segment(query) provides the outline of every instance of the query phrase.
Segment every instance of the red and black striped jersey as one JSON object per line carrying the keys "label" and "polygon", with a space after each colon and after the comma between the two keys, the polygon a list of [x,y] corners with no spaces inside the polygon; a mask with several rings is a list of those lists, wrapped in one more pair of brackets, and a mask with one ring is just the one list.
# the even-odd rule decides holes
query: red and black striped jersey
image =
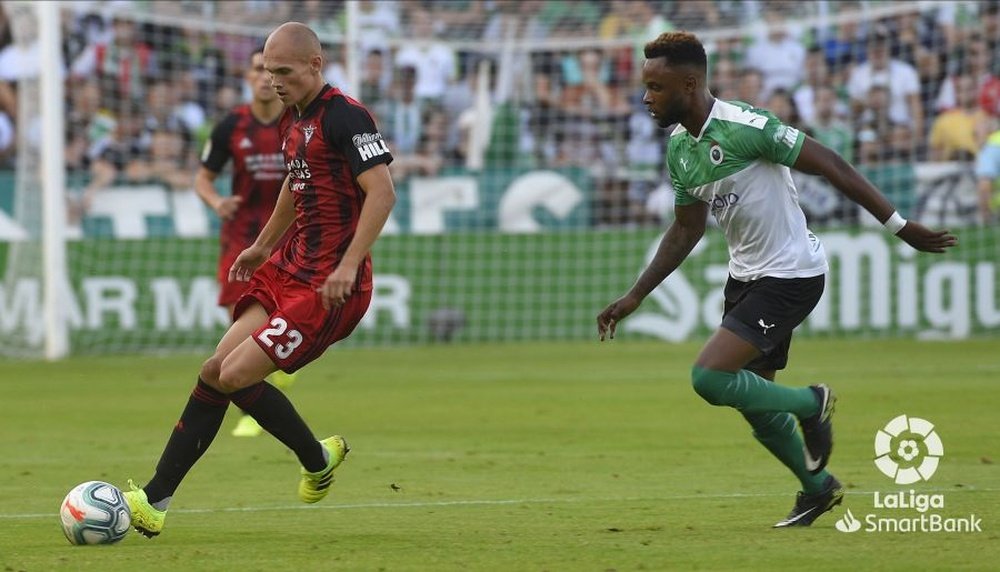
{"label": "red and black striped jersey", "polygon": [[[357,180],[358,175],[378,164],[390,164],[392,157],[371,115],[364,106],[327,84],[300,116],[295,108],[289,108],[281,118],[280,128],[283,139],[282,147],[296,212],[292,233],[283,247],[272,256],[272,262],[301,280],[318,287],[337,266],[355,234],[365,196]],[[373,287],[370,254],[359,267],[357,286],[358,290],[369,290]]]}
{"label": "red and black striped jersey", "polygon": [[286,172],[281,150],[281,139],[277,120],[265,125],[252,114],[249,104],[237,107],[215,126],[202,152],[201,165],[215,173],[221,172],[228,161],[232,158],[233,168],[231,194],[243,198],[234,218],[222,222],[221,233],[222,252],[243,250],[254,241],[271,215],[281,188]]}

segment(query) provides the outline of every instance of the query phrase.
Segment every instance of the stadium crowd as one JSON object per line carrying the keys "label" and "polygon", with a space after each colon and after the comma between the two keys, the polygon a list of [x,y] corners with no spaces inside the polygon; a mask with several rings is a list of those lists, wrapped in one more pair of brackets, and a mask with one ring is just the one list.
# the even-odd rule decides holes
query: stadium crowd
{"label": "stadium crowd", "polygon": [[[705,34],[714,95],[767,108],[853,161],[904,210],[914,187],[914,161],[961,161],[990,182],[999,175],[1000,137],[989,137],[1000,125],[1000,76],[997,67],[1000,38],[1000,3],[994,0],[923,3],[746,1],[655,2],[642,0],[406,1],[360,1],[357,33],[362,47],[359,87],[347,90],[372,110],[397,159],[391,167],[398,181],[468,168],[503,169],[562,168],[583,170],[592,182],[594,225],[655,224],[668,208],[671,194],[662,171],[665,137],[649,119],[641,101],[642,44],[664,31],[685,28]],[[274,25],[290,19],[306,22],[328,40],[326,79],[335,86],[345,86],[343,2],[235,0],[226,2],[69,2],[62,18],[68,169],[87,182],[70,214],[83,217],[92,193],[113,183],[157,181],[175,189],[190,188],[200,149],[213,123],[247,95],[241,76],[248,55]],[[5,1],[0,12],[0,163],[12,169],[18,146],[38,140],[34,125],[20,125],[18,85],[39,75],[37,27],[30,7]],[[477,71],[481,62],[490,62],[489,94],[480,98]],[[829,221],[851,222],[854,212],[826,209]],[[874,20],[861,16],[873,8],[890,8],[889,15]],[[983,222],[991,218],[986,200],[979,214]]]}

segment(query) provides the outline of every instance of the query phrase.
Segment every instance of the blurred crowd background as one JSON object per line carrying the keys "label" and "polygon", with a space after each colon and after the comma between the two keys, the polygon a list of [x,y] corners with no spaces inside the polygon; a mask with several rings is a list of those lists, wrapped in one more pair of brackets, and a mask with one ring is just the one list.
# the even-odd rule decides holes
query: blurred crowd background
{"label": "blurred crowd background", "polygon": [[[397,181],[482,169],[578,169],[590,182],[594,226],[657,225],[669,213],[672,196],[664,171],[665,133],[655,127],[641,102],[642,44],[667,30],[697,31],[709,49],[711,89],[716,96],[762,106],[841,153],[895,200],[903,213],[912,208],[915,163],[958,162],[990,186],[1000,171],[1000,135],[995,135],[1000,107],[1000,3],[993,1],[916,2],[552,0],[496,1],[362,1],[358,3],[356,85],[350,85],[343,2],[307,0],[230,0],[223,2],[65,2],[62,14],[62,70],[40,69],[35,17],[29,4],[5,1],[0,8],[0,169],[14,169],[19,146],[37,144],[38,126],[19,118],[19,83],[45,73],[62,73],[66,84],[66,158],[78,198],[110,185],[155,181],[174,189],[190,189],[202,146],[214,123],[250,95],[242,77],[251,53],[277,24],[292,19],[310,24],[325,42],[327,79],[371,108],[396,158],[392,168]],[[858,213],[839,202],[817,206],[803,202],[813,222],[841,224],[855,222]],[[86,217],[86,199],[71,207],[72,217]],[[979,223],[993,220],[987,206],[974,215]]]}

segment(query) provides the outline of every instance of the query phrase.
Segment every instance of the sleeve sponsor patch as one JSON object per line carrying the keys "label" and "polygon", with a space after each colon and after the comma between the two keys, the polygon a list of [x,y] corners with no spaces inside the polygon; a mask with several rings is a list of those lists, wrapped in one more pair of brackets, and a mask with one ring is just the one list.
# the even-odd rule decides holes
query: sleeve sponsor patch
{"label": "sleeve sponsor patch", "polygon": [[794,148],[799,136],[799,130],[793,127],[785,125],[783,125],[774,132],[774,143],[781,143],[788,147],[789,149]]}
{"label": "sleeve sponsor patch", "polygon": [[356,134],[352,136],[352,142],[359,154],[362,162],[366,161],[374,157],[389,153],[389,150],[384,141],[380,133],[364,133],[360,134]]}

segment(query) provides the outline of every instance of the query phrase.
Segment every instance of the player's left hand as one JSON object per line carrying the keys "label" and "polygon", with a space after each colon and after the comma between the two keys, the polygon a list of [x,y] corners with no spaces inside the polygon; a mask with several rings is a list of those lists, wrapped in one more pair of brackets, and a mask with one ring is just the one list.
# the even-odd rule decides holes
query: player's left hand
{"label": "player's left hand", "polygon": [[906,224],[897,234],[898,237],[909,244],[917,250],[925,252],[942,253],[948,248],[957,245],[958,239],[947,230],[942,230],[938,231],[932,230],[914,221],[910,220]]}
{"label": "player's left hand", "polygon": [[614,339],[617,323],[635,311],[641,302],[641,299],[636,298],[630,294],[629,293],[608,305],[597,317],[597,322],[599,338],[602,343],[606,339]]}
{"label": "player's left hand", "polygon": [[324,309],[336,308],[343,304],[347,298],[352,292],[355,286],[358,268],[356,266],[341,264],[334,271],[329,274],[321,287],[316,289],[320,294]]}
{"label": "player's left hand", "polygon": [[245,282],[249,281],[255,270],[263,264],[267,259],[269,255],[268,249],[252,245],[241,252],[230,268],[228,278],[230,282],[236,281]]}

